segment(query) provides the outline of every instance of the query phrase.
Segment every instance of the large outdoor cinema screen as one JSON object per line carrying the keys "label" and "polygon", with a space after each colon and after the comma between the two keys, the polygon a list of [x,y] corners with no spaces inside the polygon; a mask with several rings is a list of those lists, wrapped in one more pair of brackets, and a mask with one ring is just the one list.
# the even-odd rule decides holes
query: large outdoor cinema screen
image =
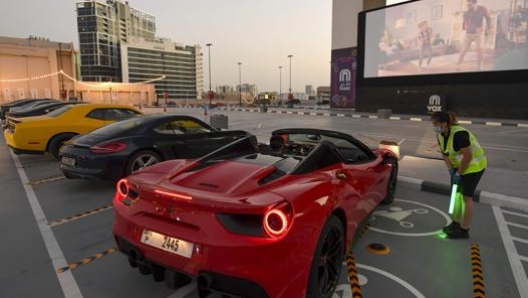
{"label": "large outdoor cinema screen", "polygon": [[358,45],[360,65],[358,65],[359,77],[363,79],[418,76],[447,75],[460,73],[471,74],[497,72],[497,74],[515,73],[520,70],[524,75],[528,67],[528,47],[527,43],[528,23],[528,0],[422,0],[408,2],[360,13],[359,37]]}

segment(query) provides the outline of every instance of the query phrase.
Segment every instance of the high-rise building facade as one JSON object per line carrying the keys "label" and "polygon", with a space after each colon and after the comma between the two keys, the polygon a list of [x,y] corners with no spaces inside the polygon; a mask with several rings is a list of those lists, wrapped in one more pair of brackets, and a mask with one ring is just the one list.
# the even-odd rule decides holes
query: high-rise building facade
{"label": "high-rise building facade", "polygon": [[155,39],[139,38],[135,38],[129,43],[125,43],[121,44],[121,59],[123,78],[124,83],[134,83],[147,81],[154,78],[165,76],[165,79],[154,82],[158,97],[158,104],[164,104],[163,99],[194,99],[201,98],[201,91],[203,88],[202,53],[200,45],[191,46],[174,43],[169,39],[159,38]]}
{"label": "high-rise building facade", "polygon": [[154,82],[156,90],[157,101],[160,105],[164,103],[161,99],[167,99],[201,98],[201,91],[203,87],[203,63],[201,47],[197,45],[192,46],[174,43],[170,39],[156,37],[156,23],[153,15],[131,7],[128,2],[116,0],[99,1],[95,0],[85,0],[77,3],[77,15],[80,46],[81,76],[84,81],[138,83],[165,76],[164,80]]}
{"label": "high-rise building facade", "polygon": [[81,76],[84,81],[97,81],[104,82],[108,81],[117,82],[122,82],[120,51],[120,44],[129,42],[130,39],[135,37],[154,38],[156,30],[155,23],[155,16],[130,7],[127,2],[112,0],[102,1],[90,0],[86,1],[77,2],[76,6],[77,12],[77,22],[79,37],[81,68]]}

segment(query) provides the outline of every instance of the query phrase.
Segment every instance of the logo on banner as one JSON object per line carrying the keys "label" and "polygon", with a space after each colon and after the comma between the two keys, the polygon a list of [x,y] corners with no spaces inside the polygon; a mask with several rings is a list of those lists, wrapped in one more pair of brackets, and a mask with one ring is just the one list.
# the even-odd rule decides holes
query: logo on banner
{"label": "logo on banner", "polygon": [[342,69],[339,73],[339,91],[350,91],[351,89],[351,82],[352,78],[351,71],[348,69]]}
{"label": "logo on banner", "polygon": [[442,101],[440,96],[435,94],[429,97],[429,102],[427,106],[427,109],[429,113],[436,112],[441,112],[442,110]]}

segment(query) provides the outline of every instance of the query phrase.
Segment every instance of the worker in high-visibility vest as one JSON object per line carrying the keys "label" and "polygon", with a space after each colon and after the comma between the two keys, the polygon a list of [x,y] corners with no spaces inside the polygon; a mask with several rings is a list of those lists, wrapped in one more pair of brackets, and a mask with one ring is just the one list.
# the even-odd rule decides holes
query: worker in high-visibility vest
{"label": "worker in high-visibility vest", "polygon": [[452,223],[442,229],[449,239],[465,239],[469,238],[469,230],[473,216],[474,210],[473,198],[477,186],[487,166],[487,160],[484,151],[473,134],[464,128],[458,125],[455,116],[449,113],[443,112],[436,112],[431,117],[432,124],[436,133],[441,153],[451,175],[451,182],[457,184],[464,199],[464,204],[458,204],[458,210],[455,210],[452,219]]}

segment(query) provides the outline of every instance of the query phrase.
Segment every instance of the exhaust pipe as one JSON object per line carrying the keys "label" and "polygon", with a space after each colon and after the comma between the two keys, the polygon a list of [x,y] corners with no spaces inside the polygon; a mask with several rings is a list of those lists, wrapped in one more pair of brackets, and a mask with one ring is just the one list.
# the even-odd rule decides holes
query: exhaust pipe
{"label": "exhaust pipe", "polygon": [[200,273],[197,279],[198,288],[206,290],[210,288],[213,284],[214,280],[213,281],[213,276],[209,273]]}
{"label": "exhaust pipe", "polygon": [[198,275],[197,282],[198,293],[200,298],[204,297],[208,297],[211,293],[210,289],[214,282],[214,278],[211,274],[206,272],[207,273],[202,273]]}

